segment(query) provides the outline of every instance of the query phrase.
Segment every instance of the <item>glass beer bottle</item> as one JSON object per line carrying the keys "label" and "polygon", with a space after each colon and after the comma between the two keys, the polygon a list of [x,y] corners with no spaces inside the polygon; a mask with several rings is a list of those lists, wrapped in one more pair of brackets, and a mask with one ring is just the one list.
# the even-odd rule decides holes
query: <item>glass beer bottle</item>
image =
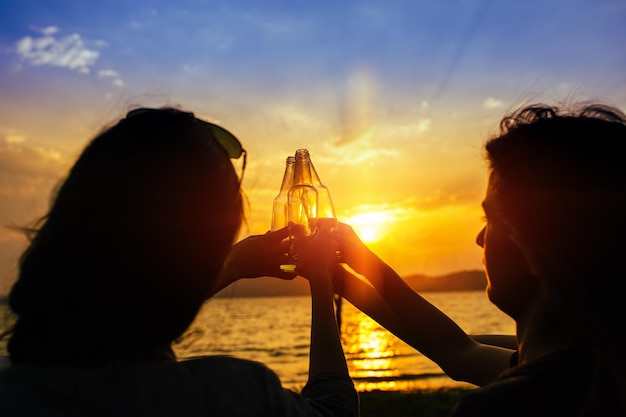
{"label": "glass beer bottle", "polygon": [[311,220],[317,218],[318,198],[318,193],[312,182],[311,172],[307,150],[300,149],[296,151],[295,160],[293,184],[288,193],[288,222],[302,225],[308,234],[313,232]]}
{"label": "glass beer bottle", "polygon": [[316,171],[308,150],[304,149],[303,152],[308,160],[311,174],[311,180],[312,184],[317,190],[318,194],[317,217],[312,221],[314,230],[317,226],[316,221],[330,221],[332,227],[336,227],[337,221],[336,216],[329,189],[322,183],[320,178]]}
{"label": "glass beer bottle", "polygon": [[[303,226],[306,233],[309,234],[313,233],[312,222],[317,216],[318,193],[312,183],[309,161],[306,155],[308,151],[300,149],[296,151],[295,158],[293,184],[288,193],[287,214],[288,216],[287,221]],[[281,265],[281,270],[294,272],[296,265],[296,260],[293,248],[290,248],[290,263],[285,265]]]}
{"label": "glass beer bottle", "polygon": [[275,198],[273,202],[273,206],[271,224],[271,231],[275,231],[284,227],[287,226],[288,220],[288,194],[293,184],[295,161],[295,156],[288,156],[286,159],[285,169],[279,193]]}

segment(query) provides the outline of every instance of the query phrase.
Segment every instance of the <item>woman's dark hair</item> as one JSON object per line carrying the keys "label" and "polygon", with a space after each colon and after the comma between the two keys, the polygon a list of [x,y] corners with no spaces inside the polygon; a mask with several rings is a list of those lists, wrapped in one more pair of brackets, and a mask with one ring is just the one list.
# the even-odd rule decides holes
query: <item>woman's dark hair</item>
{"label": "woman's dark hair", "polygon": [[548,257],[553,258],[555,253],[563,253],[578,260],[590,258],[587,237],[593,241],[603,223],[612,227],[603,231],[603,258],[608,255],[606,251],[615,245],[625,225],[623,213],[626,193],[626,154],[623,150],[626,143],[626,117],[620,110],[603,105],[583,103],[567,110],[543,105],[533,105],[522,108],[502,120],[499,135],[489,140],[485,147],[492,175],[491,186],[497,202],[499,216],[509,224],[520,246],[537,251],[543,246]]}
{"label": "woman's dark hair", "polygon": [[[485,147],[491,171],[490,187],[496,202],[498,216],[509,226],[512,240],[518,244],[533,271],[544,284],[563,320],[578,337],[581,347],[586,346],[595,352],[598,364],[603,364],[597,375],[610,374],[616,378],[609,384],[614,394],[620,384],[623,391],[626,387],[626,362],[624,358],[626,335],[623,331],[624,314],[622,288],[625,276],[623,262],[626,243],[626,116],[618,109],[604,105],[583,103],[568,109],[538,105],[525,107],[503,119],[499,135],[489,140]],[[607,389],[598,389],[607,382],[596,380],[592,387],[593,395],[611,395]],[[595,404],[619,401],[621,393],[606,399]]]}
{"label": "woman's dark hair", "polygon": [[88,144],[57,191],[51,209],[41,221],[19,263],[19,276],[9,295],[9,305],[16,318],[7,347],[13,364],[35,363],[46,366],[67,365],[80,367],[99,365],[168,344],[181,335],[192,321],[217,277],[242,221],[242,202],[239,180],[227,152],[217,140],[210,124],[196,118],[190,113],[171,108],[135,110],[113,126],[103,131]]}
{"label": "woman's dark hair", "polygon": [[582,104],[568,110],[542,105],[533,105],[525,107],[505,117],[500,124],[500,134],[486,143],[487,156],[492,170],[511,187],[517,190],[536,190],[555,191],[572,190],[588,191],[605,190],[614,188],[623,189],[626,169],[621,150],[625,141],[626,117],[620,110],[599,104]]}

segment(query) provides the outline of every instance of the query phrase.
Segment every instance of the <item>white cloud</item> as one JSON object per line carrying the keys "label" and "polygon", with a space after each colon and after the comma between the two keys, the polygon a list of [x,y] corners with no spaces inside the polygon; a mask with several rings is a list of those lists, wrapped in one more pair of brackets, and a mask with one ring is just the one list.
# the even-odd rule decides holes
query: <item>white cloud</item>
{"label": "white cloud", "polygon": [[40,28],[35,26],[31,26],[31,29],[38,32],[43,34],[44,35],[52,35],[58,32],[59,31],[58,27],[54,26],[50,26],[42,28]]}
{"label": "white cloud", "polygon": [[379,163],[384,160],[397,158],[400,154],[396,149],[380,146],[375,146],[370,143],[371,137],[367,136],[343,145],[339,147],[333,145],[328,142],[324,143],[324,152],[316,156],[316,160],[319,160],[321,164],[327,164],[337,167],[351,165],[374,165]]}
{"label": "white cloud", "polygon": [[483,106],[489,109],[495,108],[499,107],[503,105],[503,102],[500,100],[493,98],[494,97],[489,97],[483,102]]}
{"label": "white cloud", "polygon": [[422,133],[427,131],[430,130],[431,122],[431,120],[429,119],[422,119],[424,120],[420,120],[417,125],[417,131],[418,133]]}
{"label": "white cloud", "polygon": [[9,129],[6,133],[4,137],[4,142],[7,144],[19,144],[24,142],[26,138],[25,137],[25,136],[19,133],[14,129]]}
{"label": "white cloud", "polygon": [[0,172],[5,173],[10,171],[22,175],[27,175],[31,176],[34,172],[40,174],[43,172],[50,173],[49,168],[53,166],[53,170],[56,175],[57,166],[63,162],[63,156],[57,150],[34,147],[26,143],[26,137],[18,132],[14,129],[9,129],[0,135],[0,168]]}
{"label": "white cloud", "polygon": [[308,129],[315,125],[316,120],[308,113],[291,105],[279,105],[274,108],[277,117],[280,117],[281,122],[286,126],[290,128],[303,129]]}
{"label": "white cloud", "polygon": [[101,78],[113,78],[113,80],[111,84],[117,87],[120,87],[124,85],[123,81],[120,77],[118,71],[110,69],[103,69],[98,72],[98,77]]}
{"label": "white cloud", "polygon": [[109,69],[103,69],[98,72],[98,76],[102,78],[107,77],[118,77],[119,75],[119,73],[117,71]]}
{"label": "white cloud", "polygon": [[[52,191],[67,170],[67,158],[58,151],[29,145],[24,135],[13,128],[0,128],[0,222],[1,226],[10,225],[27,225],[47,211]],[[0,294],[6,291],[15,278],[15,270],[19,255],[25,248],[26,241],[22,233],[12,232],[4,227],[0,227]]]}
{"label": "white cloud", "polygon": [[432,120],[428,118],[423,119],[419,120],[415,123],[409,124],[402,124],[390,125],[385,127],[381,129],[381,134],[386,137],[401,138],[414,139],[415,137],[428,131],[431,129]]}
{"label": "white cloud", "polygon": [[[83,74],[89,74],[100,56],[100,52],[96,49],[107,47],[108,43],[101,39],[86,42],[78,33],[62,37],[54,36],[60,31],[55,25],[42,28],[30,27],[35,31],[44,35],[39,37],[26,36],[18,40],[15,47],[17,53],[23,61],[35,66],[43,66],[47,65],[61,67]],[[123,86],[124,82],[117,71],[112,69],[101,69],[98,73],[98,78],[113,78],[111,85],[118,87]]]}
{"label": "white cloud", "polygon": [[[60,38],[56,38],[50,35],[45,35],[41,37],[35,38],[27,36],[19,40],[16,45],[16,49],[19,55],[26,61],[35,66],[48,65],[63,67],[83,73],[90,73],[90,67],[94,65],[100,54],[97,50],[93,50],[88,48],[79,34],[73,34],[68,36]],[[47,33],[57,33],[49,28],[44,31]]]}
{"label": "white cloud", "polygon": [[106,40],[99,39],[92,42],[95,47],[101,48],[109,46],[108,42],[104,41]]}
{"label": "white cloud", "polygon": [[11,129],[0,134],[0,223],[7,224],[14,222],[20,223],[26,221],[37,211],[43,214],[42,210],[48,203],[51,191],[60,178],[67,167],[67,158],[58,151],[29,145],[23,136]]}

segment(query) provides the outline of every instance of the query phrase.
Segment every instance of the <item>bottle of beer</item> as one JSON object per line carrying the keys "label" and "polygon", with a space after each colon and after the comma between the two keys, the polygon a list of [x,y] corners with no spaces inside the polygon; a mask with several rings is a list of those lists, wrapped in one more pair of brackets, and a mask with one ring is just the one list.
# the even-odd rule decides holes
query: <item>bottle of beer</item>
{"label": "bottle of beer", "polygon": [[302,225],[307,233],[312,233],[313,229],[311,221],[317,219],[318,199],[318,193],[312,182],[312,178],[310,166],[310,160],[308,156],[308,150],[304,149],[298,149],[295,154],[295,160],[293,184],[288,193],[288,222]]}
{"label": "bottle of beer", "polygon": [[332,221],[331,226],[334,227],[337,221],[334,206],[331,198],[329,189],[323,184],[314,166],[308,150],[304,149],[305,156],[308,160],[311,174],[312,185],[316,188],[318,195],[317,216],[313,222],[313,229],[317,226],[316,221]]}
{"label": "bottle of beer", "polygon": [[285,169],[279,193],[273,201],[273,206],[271,224],[271,231],[275,231],[284,227],[287,226],[288,220],[288,194],[293,184],[295,161],[295,156],[288,156],[286,159]]}
{"label": "bottle of beer", "polygon": [[[317,216],[318,194],[312,183],[311,173],[307,149],[298,149],[295,154],[295,161],[292,187],[289,189],[287,201],[287,221],[303,226],[306,233],[310,234],[314,231],[313,224]],[[293,245],[290,245],[290,255],[288,263],[280,266],[282,270],[290,272],[295,272],[297,261]],[[290,235],[290,242],[293,242]]]}

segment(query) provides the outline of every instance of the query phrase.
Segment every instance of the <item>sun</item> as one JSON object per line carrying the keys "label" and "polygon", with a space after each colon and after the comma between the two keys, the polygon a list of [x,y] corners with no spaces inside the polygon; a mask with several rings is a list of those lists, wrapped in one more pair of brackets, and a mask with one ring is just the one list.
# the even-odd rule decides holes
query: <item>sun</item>
{"label": "sun", "polygon": [[374,242],[378,240],[379,240],[379,234],[377,234],[376,230],[373,226],[365,225],[361,227],[360,227],[358,232],[357,232],[361,239],[365,242]]}
{"label": "sun", "polygon": [[372,212],[367,212],[356,214],[346,219],[345,223],[349,224],[364,243],[372,243],[377,242],[384,238],[388,233],[389,227],[392,220],[392,216],[389,212],[383,211],[370,211]]}

